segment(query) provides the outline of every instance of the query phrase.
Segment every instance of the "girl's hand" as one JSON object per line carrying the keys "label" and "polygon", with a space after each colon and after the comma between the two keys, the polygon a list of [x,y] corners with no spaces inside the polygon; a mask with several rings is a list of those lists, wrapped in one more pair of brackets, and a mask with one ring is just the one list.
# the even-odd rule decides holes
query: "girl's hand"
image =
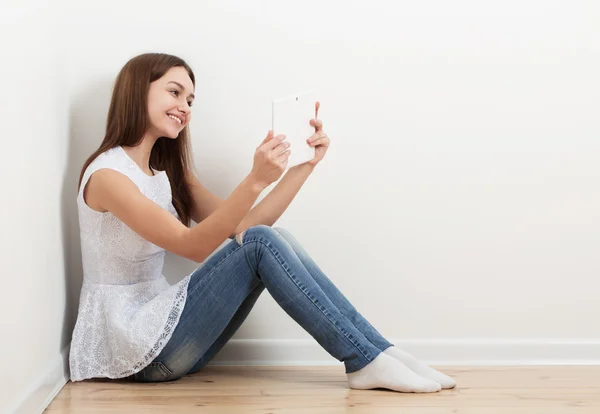
{"label": "girl's hand", "polygon": [[310,165],[316,166],[324,157],[329,147],[330,143],[330,139],[327,135],[323,130],[323,125],[322,121],[318,119],[318,111],[320,107],[320,103],[317,101],[315,105],[315,118],[310,121],[311,126],[315,127],[315,134],[308,139],[307,141],[311,147],[315,147],[315,156],[313,160],[306,162]]}

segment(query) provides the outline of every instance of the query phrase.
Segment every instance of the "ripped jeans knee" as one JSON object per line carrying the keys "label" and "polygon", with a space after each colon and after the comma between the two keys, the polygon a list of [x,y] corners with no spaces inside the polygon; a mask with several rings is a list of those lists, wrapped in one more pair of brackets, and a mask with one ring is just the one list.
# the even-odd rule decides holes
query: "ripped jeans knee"
{"label": "ripped jeans knee", "polygon": [[238,243],[241,247],[243,244],[243,238],[246,231],[246,229],[235,236]]}

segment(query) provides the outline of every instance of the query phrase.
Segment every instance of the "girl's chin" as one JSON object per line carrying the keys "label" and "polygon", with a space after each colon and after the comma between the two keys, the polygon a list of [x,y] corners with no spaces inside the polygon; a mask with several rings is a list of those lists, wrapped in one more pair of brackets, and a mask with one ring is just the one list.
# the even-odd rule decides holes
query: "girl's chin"
{"label": "girl's chin", "polygon": [[177,138],[180,132],[181,131],[174,130],[168,129],[170,130],[165,130],[163,135],[164,137],[173,139]]}

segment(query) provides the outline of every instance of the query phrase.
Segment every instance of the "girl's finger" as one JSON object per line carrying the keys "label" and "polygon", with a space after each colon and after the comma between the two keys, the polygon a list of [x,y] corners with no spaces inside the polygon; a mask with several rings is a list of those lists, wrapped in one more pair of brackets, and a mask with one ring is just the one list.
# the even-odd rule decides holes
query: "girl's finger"
{"label": "girl's finger", "polygon": [[291,153],[291,150],[290,150],[281,154],[276,158],[276,162],[280,165],[288,164],[287,163],[287,161]]}
{"label": "girl's finger", "polygon": [[318,131],[313,134],[308,140],[309,142],[325,137],[327,137],[327,134],[322,131]]}
{"label": "girl's finger", "polygon": [[321,120],[316,119],[312,119],[310,122],[310,125],[314,127],[315,127],[316,131],[320,131],[322,128],[323,124]]}
{"label": "girl's finger", "polygon": [[328,146],[330,142],[330,139],[326,136],[322,137],[310,142],[309,145],[312,146],[320,146],[318,145]]}
{"label": "girl's finger", "polygon": [[277,146],[272,150],[273,152],[274,153],[279,155],[285,152],[291,146],[288,141],[284,142],[283,142]]}
{"label": "girl's finger", "polygon": [[320,131],[316,131],[312,136],[307,139],[308,144],[309,143],[323,137],[324,136],[326,136],[326,134]]}

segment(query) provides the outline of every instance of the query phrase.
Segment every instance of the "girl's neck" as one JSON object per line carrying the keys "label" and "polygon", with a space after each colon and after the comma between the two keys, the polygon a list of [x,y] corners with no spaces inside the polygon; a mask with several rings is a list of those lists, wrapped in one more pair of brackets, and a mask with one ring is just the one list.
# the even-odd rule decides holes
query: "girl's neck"
{"label": "girl's neck", "polygon": [[149,162],[151,151],[157,139],[158,138],[145,135],[140,144],[134,147],[123,146],[123,148],[134,162],[146,173],[149,175],[153,175],[153,173],[149,166]]}

